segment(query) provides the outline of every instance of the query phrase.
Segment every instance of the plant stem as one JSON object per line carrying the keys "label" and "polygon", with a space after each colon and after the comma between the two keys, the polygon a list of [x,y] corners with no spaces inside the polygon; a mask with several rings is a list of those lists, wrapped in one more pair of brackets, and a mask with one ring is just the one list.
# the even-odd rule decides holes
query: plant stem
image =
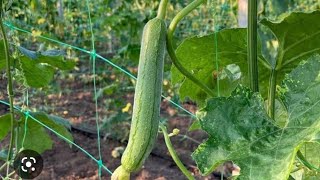
{"label": "plant stem", "polygon": [[178,134],[177,136],[182,138],[182,140],[187,139],[199,145],[200,143],[201,145],[201,142],[194,139],[186,135],[184,135]]}
{"label": "plant stem", "polygon": [[290,175],[288,179],[289,180],[295,180],[295,178],[294,178]]}
{"label": "plant stem", "polygon": [[275,100],[276,96],[275,98],[276,90],[276,81],[277,73],[276,69],[273,69],[272,68],[270,77],[269,82],[269,86],[268,103],[268,113],[271,118],[274,119],[275,115]]}
{"label": "plant stem", "polygon": [[192,175],[183,164],[180,160],[170,140],[170,136],[169,138],[166,127],[162,124],[159,125],[159,126],[161,129],[165,139],[165,142],[170,154],[172,157],[174,161],[182,172],[189,180],[193,180],[195,179]]}
{"label": "plant stem", "polygon": [[6,168],[7,163],[6,161],[0,168],[0,172],[5,166]]}
{"label": "plant stem", "polygon": [[250,88],[251,86],[252,91],[257,92],[259,91],[258,72],[257,49],[257,0],[249,0],[248,9],[248,58],[248,67],[250,83]]}
{"label": "plant stem", "polygon": [[214,96],[214,92],[207,86],[194,76],[186,69],[185,69],[179,61],[175,53],[175,51],[173,45],[173,34],[175,30],[177,25],[181,20],[183,18],[196,8],[205,1],[203,0],[195,0],[179,12],[173,19],[169,26],[167,34],[167,42],[166,40],[168,53],[172,61],[175,66],[183,75],[189,79],[198,86],[210,96]]}
{"label": "plant stem", "polygon": [[[11,66],[10,62],[9,49],[6,35],[3,24],[2,17],[3,19],[2,12],[0,12],[1,13],[0,22],[1,33],[3,38],[4,46],[4,50],[6,61],[6,67],[8,83],[7,90],[9,99],[10,107],[11,125],[11,135],[7,161],[9,162],[11,159],[12,149],[14,142],[14,115],[13,96],[13,87],[11,71]],[[8,163],[7,166],[7,176],[9,173],[10,163]],[[2,11],[2,0],[0,0],[0,5]]]}
{"label": "plant stem", "polygon": [[166,14],[167,6],[169,0],[161,0],[161,2],[160,2],[157,14],[157,18],[164,19],[165,19]]}
{"label": "plant stem", "polygon": [[20,125],[19,127],[20,122],[18,122],[18,124],[15,129],[16,130],[15,143],[17,152],[21,151],[20,150],[20,148],[19,141],[20,141],[19,137],[19,133],[20,127],[19,129]]}
{"label": "plant stem", "polygon": [[297,156],[298,158],[303,164],[305,166],[310,170],[314,170],[318,172],[320,172],[320,168],[318,168],[314,165],[311,164],[311,163],[307,161],[303,155],[300,150],[297,152]]}
{"label": "plant stem", "polygon": [[9,177],[15,174],[15,171],[12,171],[12,172],[8,174],[5,178],[5,180],[9,180],[11,178]]}

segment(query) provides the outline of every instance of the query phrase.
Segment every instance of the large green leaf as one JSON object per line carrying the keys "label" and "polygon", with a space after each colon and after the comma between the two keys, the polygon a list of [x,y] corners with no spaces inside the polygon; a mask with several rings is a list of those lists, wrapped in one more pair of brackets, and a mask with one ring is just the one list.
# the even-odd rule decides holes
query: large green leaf
{"label": "large green leaf", "polygon": [[276,69],[282,71],[282,74],[290,72],[290,70],[298,65],[301,60],[305,59],[311,55],[315,53],[320,53],[320,47],[320,11],[315,11],[310,13],[294,12],[284,17],[278,22],[273,22],[263,19],[260,23],[268,27],[274,34],[278,40],[279,45],[278,54],[275,64],[276,64]]}
{"label": "large green leaf", "polygon": [[[246,29],[242,29],[229,29],[223,30],[217,33],[217,52],[218,57],[220,86],[221,95],[226,96],[230,95],[230,94],[241,80],[245,81],[247,76],[247,58]],[[183,41],[176,51],[178,59],[186,69],[212,89],[217,93],[216,84],[216,78],[214,74],[217,74],[216,63],[215,34],[211,34],[201,37],[197,36],[189,38]],[[175,84],[182,83],[182,84],[179,90],[181,99],[188,97],[200,104],[200,105],[204,103],[207,96],[201,89],[188,79],[187,79],[172,65],[172,83]],[[231,64],[237,65],[240,68],[241,76],[237,78],[230,78],[230,76],[221,76],[228,66],[237,67]],[[263,71],[267,71],[268,63],[262,63],[260,69]],[[263,61],[262,55],[258,55],[261,62]],[[260,83],[266,83],[265,81]]]}
{"label": "large green leaf", "polygon": [[56,50],[53,49],[49,50],[42,52],[41,53],[38,58],[38,62],[41,63],[46,63],[61,70],[71,70],[74,68],[75,64],[75,62],[70,60],[64,60],[64,52],[60,50]]}
{"label": "large green leaf", "polygon": [[22,66],[16,67],[22,70],[24,78],[26,82],[29,86],[39,88],[48,85],[52,79],[54,74],[54,69],[67,70],[72,70],[75,65],[75,61],[65,61],[63,55],[64,55],[63,51],[59,50],[49,50],[41,52],[32,51],[27,49],[23,47],[18,47],[20,51],[25,56],[20,57],[19,61]]}
{"label": "large green leaf", "polygon": [[[294,12],[290,14],[287,14],[278,20],[280,21],[274,22],[268,21],[267,19],[263,19],[260,23],[266,26],[271,30],[278,41],[278,50],[276,58],[268,61],[276,61],[271,63],[273,66],[272,68],[277,70],[277,83],[281,83],[286,73],[288,73],[294,68],[303,60],[307,58],[316,53],[320,53],[320,11],[315,11],[310,13]],[[269,77],[270,73],[267,73]]]}
{"label": "large green leaf", "polygon": [[[258,51],[259,55],[259,74],[260,92],[264,98],[267,94],[268,85],[270,74],[270,69],[276,68],[277,72],[277,84],[282,81],[286,73],[288,73],[299,64],[300,61],[310,56],[314,53],[320,52],[320,11],[316,11],[311,13],[299,13],[295,12],[283,17],[279,22],[272,22],[265,19],[260,23],[269,28],[278,40],[278,49],[276,58],[268,59],[262,57],[260,47]],[[216,81],[212,75],[216,70],[215,51],[215,43],[214,39],[215,35],[211,34],[206,36],[189,38],[181,43],[176,52],[178,58],[186,69],[216,92]],[[241,83],[247,85],[247,46],[246,29],[227,29],[217,33],[217,40],[218,44],[217,48],[220,71],[229,64],[235,64],[239,66],[242,72]],[[184,77],[175,67],[172,67],[172,80],[173,84],[182,83],[179,91],[182,101],[185,97],[189,97],[193,100],[202,105],[208,97],[204,92],[189,80]],[[220,81],[221,85],[221,96],[227,96],[234,88],[238,81],[230,86],[230,82],[225,79]],[[260,42],[257,46],[261,46]],[[265,56],[270,58],[272,56]]]}
{"label": "large green leaf", "polygon": [[[30,119],[27,124],[27,128],[25,139],[23,146],[26,149],[34,150],[40,154],[47,150],[51,149],[53,143],[50,137],[43,127],[41,125],[34,121]],[[22,141],[24,137],[25,131],[24,132],[25,126],[23,120],[20,126],[19,137],[20,141],[18,146],[22,147]]]}
{"label": "large green leaf", "polygon": [[196,161],[201,173],[208,174],[221,163],[227,160],[232,160],[241,167],[241,174],[239,178],[247,180],[253,179],[258,180],[283,180],[287,179],[291,171],[297,150],[305,143],[315,139],[320,130],[320,61],[320,56],[317,55],[310,58],[306,63],[302,64],[292,71],[284,80],[281,89],[281,99],[288,110],[288,120],[286,126],[282,128],[276,126],[267,114],[264,108],[263,100],[260,95],[252,92],[247,88],[241,86],[236,89],[230,97],[215,98],[208,100],[206,107],[199,112],[201,126],[209,135],[209,139],[204,143],[199,146],[192,156]]}
{"label": "large green leaf", "polygon": [[320,144],[320,132],[314,137],[316,138],[312,139],[312,142],[316,142],[316,143]]}
{"label": "large green leaf", "polygon": [[[42,125],[30,118],[28,120],[27,127],[27,131],[25,141],[24,148],[34,150],[40,153],[44,152],[44,151],[52,148],[52,141],[49,135],[48,136],[48,131]],[[71,134],[67,129],[68,127],[65,122],[61,123],[61,118],[57,118],[56,116],[47,115],[47,114],[42,112],[38,112],[36,113],[32,113],[30,114],[42,123],[71,141],[73,141],[73,138]],[[19,136],[20,140],[22,140],[25,132],[24,130],[25,128],[25,120],[23,120],[20,124],[20,128],[21,130]]]}
{"label": "large green leaf", "polygon": [[36,60],[37,63],[45,63],[52,66],[57,68],[61,70],[71,70],[75,66],[75,62],[70,60],[67,61],[63,59],[65,54],[64,51],[55,49],[52,49],[44,51],[33,51],[25,48],[21,46],[18,47],[18,48],[22,54],[29,58],[33,60]]}
{"label": "large green leaf", "polygon": [[37,60],[30,59],[24,56],[25,57],[20,57],[19,61],[20,61],[21,66],[20,67],[22,70],[24,78],[27,84],[32,87],[38,88],[43,87],[49,84],[49,83],[53,78],[54,72],[54,68],[50,66],[45,64],[41,64],[36,61]]}
{"label": "large green leaf", "polygon": [[70,123],[66,120],[60,117],[53,115],[49,115],[45,113],[41,112],[36,112],[38,113],[32,113],[33,116],[47,126],[61,135],[71,141],[73,141],[73,139],[72,134],[67,130],[70,129],[71,129]]}
{"label": "large green leaf", "polygon": [[9,113],[1,116],[0,117],[0,141],[7,135],[10,130],[11,124],[11,117]]}

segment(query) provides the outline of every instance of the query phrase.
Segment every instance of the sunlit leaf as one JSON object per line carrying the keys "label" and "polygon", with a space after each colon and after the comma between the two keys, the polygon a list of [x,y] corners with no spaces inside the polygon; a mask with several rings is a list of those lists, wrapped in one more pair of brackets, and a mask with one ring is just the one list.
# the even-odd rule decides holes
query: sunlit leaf
{"label": "sunlit leaf", "polygon": [[[223,96],[228,96],[232,92],[239,82],[245,82],[247,77],[247,52],[246,37],[247,33],[246,29],[226,29],[217,33],[217,49],[215,46],[215,35],[213,34],[200,37],[198,36],[189,38],[183,41],[177,49],[176,51],[178,59],[188,71],[203,82],[217,94],[217,76],[219,76],[220,94]],[[175,84],[181,83],[181,86],[179,90],[181,101],[188,97],[197,102],[201,106],[209,96],[192,82],[184,77],[173,65],[172,67],[171,73],[172,75],[172,83]],[[233,67],[238,67],[238,72],[236,76],[242,75],[233,81],[232,81],[224,75],[231,70],[227,70],[226,66]],[[268,65],[264,64],[259,68],[263,71],[266,71]],[[216,69],[216,50],[217,50],[217,54],[219,70]],[[263,58],[262,55],[259,55],[260,62]],[[260,82],[263,84],[266,82]]]}
{"label": "sunlit leaf", "polygon": [[[269,28],[279,41],[275,42],[278,46],[277,57],[270,59],[264,59],[260,51],[261,42],[258,43],[259,75],[259,79],[260,91],[263,97],[267,98],[267,91],[269,83],[270,69],[276,68],[277,72],[277,85],[284,79],[285,74],[290,72],[294,68],[303,60],[311,56],[312,54],[320,52],[320,11],[316,11],[311,13],[294,12],[285,16],[275,23],[265,19],[260,23]],[[178,58],[185,68],[196,77],[206,84],[210,88],[217,93],[217,86],[213,74],[222,70],[229,64],[235,64],[239,66],[241,71],[241,83],[248,86],[247,53],[247,46],[246,29],[226,29],[217,33],[217,50],[215,44],[214,34],[207,35],[202,37],[192,37],[185,40],[180,44],[176,51]],[[197,86],[189,80],[184,77],[175,67],[171,69],[173,85],[181,83],[179,90],[181,101],[188,97],[197,102],[200,106],[204,105],[205,100],[210,97]],[[221,80],[221,87],[220,92],[222,96],[228,96],[235,86]],[[216,50],[218,58],[219,71],[216,68]],[[226,87],[222,85],[226,83]]]}
{"label": "sunlit leaf", "polygon": [[206,175],[213,171],[218,165],[225,161],[230,160],[234,161],[241,169],[239,179],[250,180],[284,180],[288,178],[292,170],[297,150],[306,142],[312,141],[318,134],[320,130],[320,60],[320,55],[311,57],[307,62],[302,64],[292,71],[284,80],[281,87],[281,98],[289,114],[287,124],[284,128],[277,127],[269,117],[264,107],[264,101],[259,94],[254,93],[247,88],[240,86],[228,98],[222,97],[209,99],[206,107],[200,111],[199,116],[201,126],[209,135],[209,139],[198,147],[193,156],[201,172]]}

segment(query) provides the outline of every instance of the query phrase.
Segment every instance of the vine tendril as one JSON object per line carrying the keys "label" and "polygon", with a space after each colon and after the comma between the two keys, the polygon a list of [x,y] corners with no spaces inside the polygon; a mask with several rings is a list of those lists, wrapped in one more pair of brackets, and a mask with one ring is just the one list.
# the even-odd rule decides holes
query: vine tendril
{"label": "vine tendril", "polygon": [[210,96],[214,96],[214,92],[206,85],[198,79],[193,75],[185,68],[183,66],[179,61],[175,53],[175,50],[173,46],[173,34],[175,30],[178,23],[193,10],[203,3],[206,0],[195,0],[187,6],[180,11],[173,19],[169,26],[167,34],[167,42],[166,40],[168,53],[175,67],[186,77],[198,86]]}

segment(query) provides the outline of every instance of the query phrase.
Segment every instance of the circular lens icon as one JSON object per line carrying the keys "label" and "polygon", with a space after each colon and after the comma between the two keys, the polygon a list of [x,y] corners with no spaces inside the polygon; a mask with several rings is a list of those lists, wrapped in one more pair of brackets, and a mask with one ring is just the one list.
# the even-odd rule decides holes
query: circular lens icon
{"label": "circular lens icon", "polygon": [[41,156],[36,151],[30,150],[24,150],[20,152],[19,152],[15,158],[14,163],[13,163],[15,171],[21,178],[26,179],[33,179],[38,176],[41,172],[43,168],[43,160]]}

